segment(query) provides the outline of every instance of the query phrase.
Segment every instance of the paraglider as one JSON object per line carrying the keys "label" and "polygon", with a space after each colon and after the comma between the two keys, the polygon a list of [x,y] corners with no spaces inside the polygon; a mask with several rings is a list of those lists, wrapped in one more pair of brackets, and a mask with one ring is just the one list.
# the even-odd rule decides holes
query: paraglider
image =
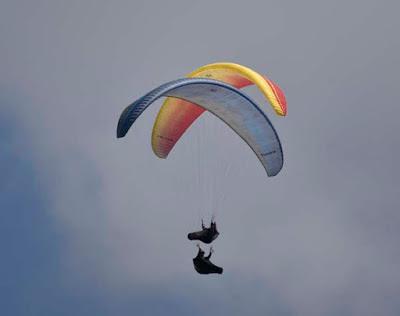
{"label": "paraglider", "polygon": [[205,252],[201,249],[200,245],[197,245],[198,249],[198,252],[195,258],[193,258],[193,262],[195,270],[200,274],[222,274],[224,269],[218,266],[217,266],[210,261],[213,252],[213,248],[210,248],[209,254],[205,257]]}
{"label": "paraglider", "polygon": [[202,229],[201,231],[193,232],[188,234],[188,239],[191,240],[199,240],[203,242],[204,243],[209,244],[215,240],[218,237],[219,233],[217,229],[216,222],[212,220],[210,226],[208,228],[204,226],[203,219],[202,222]]}

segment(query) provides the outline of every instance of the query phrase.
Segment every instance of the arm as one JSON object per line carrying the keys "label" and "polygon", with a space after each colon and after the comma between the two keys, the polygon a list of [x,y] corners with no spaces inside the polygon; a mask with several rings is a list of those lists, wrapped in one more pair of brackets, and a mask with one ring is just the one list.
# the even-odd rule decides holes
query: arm
{"label": "arm", "polygon": [[217,231],[216,223],[214,222],[211,223],[211,228],[213,233],[216,233]]}

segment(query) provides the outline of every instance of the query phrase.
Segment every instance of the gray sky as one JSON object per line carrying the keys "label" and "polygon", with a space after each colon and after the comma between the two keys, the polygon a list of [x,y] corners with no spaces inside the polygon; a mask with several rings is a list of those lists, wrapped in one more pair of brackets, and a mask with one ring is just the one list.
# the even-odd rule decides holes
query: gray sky
{"label": "gray sky", "polygon": [[[2,178],[0,182],[0,245],[3,249],[0,267],[0,305],[6,315],[200,315],[205,307],[213,306],[216,315],[398,315],[400,311],[398,296],[400,292],[399,212],[400,174],[397,164],[400,158],[399,95],[398,82],[400,47],[397,1],[169,1],[162,5],[160,1],[4,1],[0,2],[0,138],[4,145],[0,152]],[[254,87],[245,90],[266,109],[282,140],[285,157],[284,170],[274,179],[267,178],[257,159],[241,140],[210,115],[196,123],[167,160],[156,159],[150,148],[151,127],[161,101],[144,114],[125,139],[117,140],[114,134],[119,114],[126,105],[160,84],[181,77],[199,66],[216,61],[229,61],[243,64],[267,75],[282,87],[288,100],[288,117],[277,118]],[[207,206],[207,194],[196,182],[196,160],[199,149],[210,174],[218,174],[221,165],[229,162],[230,174],[217,180],[218,197],[227,196],[217,212],[221,235],[216,242],[214,262],[226,269],[221,277],[202,277],[194,273],[191,261],[196,249],[186,238],[188,231],[198,228],[199,211]]]}

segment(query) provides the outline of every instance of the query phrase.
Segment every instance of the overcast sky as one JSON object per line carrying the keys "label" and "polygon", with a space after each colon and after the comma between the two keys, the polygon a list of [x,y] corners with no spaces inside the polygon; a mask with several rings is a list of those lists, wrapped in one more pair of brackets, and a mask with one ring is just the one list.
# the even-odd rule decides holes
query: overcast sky
{"label": "overcast sky", "polygon": [[[0,315],[200,315],[211,308],[215,315],[400,315],[400,309],[400,229],[400,172],[399,79],[400,49],[398,12],[400,7],[396,1],[347,0],[333,1],[88,1],[1,0],[0,6],[0,218]],[[154,156],[150,144],[151,129],[161,101],[148,110],[124,139],[115,139],[117,120],[124,107],[158,85],[180,77],[200,66],[217,61],[228,61],[243,64],[267,75],[282,87],[288,100],[288,117],[278,118],[255,87],[244,90],[259,103],[276,127],[283,145],[285,164],[281,174],[268,179],[263,168],[246,144],[222,123],[208,114],[198,121],[165,161]],[[215,244],[214,263],[224,267],[223,276],[201,276],[195,273],[191,261],[196,252],[195,245],[185,238],[188,232],[199,228],[199,216],[209,214],[211,205],[218,208],[218,222],[221,234]]]}

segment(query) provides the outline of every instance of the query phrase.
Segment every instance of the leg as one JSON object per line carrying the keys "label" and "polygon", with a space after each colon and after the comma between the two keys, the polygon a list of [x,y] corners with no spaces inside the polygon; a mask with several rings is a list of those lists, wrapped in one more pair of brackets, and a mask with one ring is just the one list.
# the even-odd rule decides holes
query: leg
{"label": "leg", "polygon": [[213,253],[214,252],[212,247],[211,246],[208,256],[207,255],[206,259],[210,259]]}

